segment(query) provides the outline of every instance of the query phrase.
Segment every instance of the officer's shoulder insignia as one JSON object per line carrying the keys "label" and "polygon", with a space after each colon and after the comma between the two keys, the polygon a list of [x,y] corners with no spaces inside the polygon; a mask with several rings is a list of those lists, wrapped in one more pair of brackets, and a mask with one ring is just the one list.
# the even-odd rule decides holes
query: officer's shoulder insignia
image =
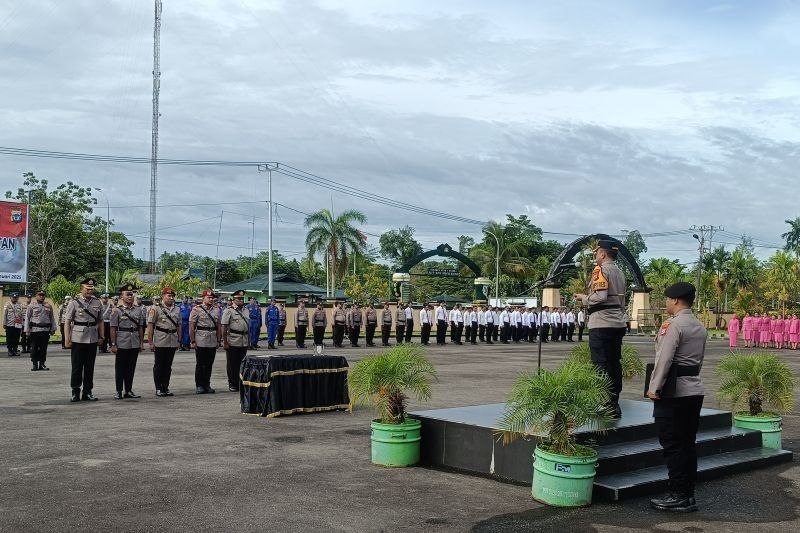
{"label": "officer's shoulder insignia", "polygon": [[659,334],[659,336],[664,336],[667,332],[670,326],[671,322],[668,320],[664,322],[663,322],[660,329]]}
{"label": "officer's shoulder insignia", "polygon": [[594,268],[592,274],[592,290],[596,291],[608,289],[608,281],[603,272],[601,267],[599,265]]}
{"label": "officer's shoulder insignia", "polygon": [[151,307],[148,311],[148,316],[150,317],[154,317],[156,313],[156,309],[153,307]]}

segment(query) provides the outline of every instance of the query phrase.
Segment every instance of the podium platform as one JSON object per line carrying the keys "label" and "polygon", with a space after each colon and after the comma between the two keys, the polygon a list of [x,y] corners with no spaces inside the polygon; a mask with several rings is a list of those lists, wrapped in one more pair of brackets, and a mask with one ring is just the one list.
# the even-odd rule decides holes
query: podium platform
{"label": "podium platform", "polygon": [[[504,446],[497,433],[497,421],[501,418],[505,403],[411,412],[411,416],[420,420],[422,425],[421,463],[426,466],[456,470],[464,473],[491,477],[499,480],[530,484],[532,480],[532,456],[538,437],[532,436]],[[617,501],[624,498],[654,493],[667,489],[667,475],[652,413],[652,402],[621,400],[622,418],[610,424],[605,434],[590,433],[585,427],[576,431],[578,443],[598,446],[598,465],[594,488],[594,499]],[[698,462],[698,477],[701,481],[793,460],[792,452],[761,447],[761,432],[732,427],[731,412],[703,408],[697,438]]]}

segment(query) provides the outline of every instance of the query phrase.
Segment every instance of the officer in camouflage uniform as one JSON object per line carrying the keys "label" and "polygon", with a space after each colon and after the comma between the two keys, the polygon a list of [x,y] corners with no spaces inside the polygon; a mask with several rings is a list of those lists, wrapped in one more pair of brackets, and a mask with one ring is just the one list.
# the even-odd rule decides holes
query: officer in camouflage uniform
{"label": "officer in camouflage uniform", "polygon": [[588,288],[588,294],[575,294],[575,298],[586,306],[589,317],[589,345],[592,361],[597,367],[608,375],[611,381],[611,394],[609,407],[616,419],[621,417],[619,398],[622,388],[622,377],[621,358],[622,342],[626,329],[624,316],[626,283],[625,278],[615,261],[618,253],[618,247],[614,242],[607,240],[600,240],[594,252],[596,262]]}
{"label": "officer in camouflage uniform", "polygon": [[[94,278],[87,278],[81,281],[80,295],[71,301],[65,314],[65,331],[66,339],[65,344],[71,351],[71,402],[86,401],[97,401],[96,397],[92,394],[94,369],[98,346],[102,344],[105,333],[102,316],[103,307],[99,299],[93,295],[95,284]],[[81,387],[83,387],[83,393],[81,397]]]}
{"label": "officer in camouflage uniform", "polygon": [[45,366],[48,345],[50,337],[56,330],[56,322],[53,310],[50,304],[45,302],[45,292],[40,290],[36,294],[36,301],[28,305],[25,318],[25,325],[24,329],[30,340],[32,371],[45,371],[50,369]]}
{"label": "officer in camouflage uniform", "polygon": [[181,309],[175,302],[176,291],[170,287],[163,287],[161,295],[161,301],[152,305],[147,312],[147,329],[150,349],[154,354],[153,377],[157,396],[162,397],[174,396],[169,387],[174,357],[183,336],[182,331],[183,326]]}
{"label": "officer in camouflage uniform", "polygon": [[247,352],[249,341],[249,314],[245,307],[244,302],[245,291],[239,290],[232,293],[233,303],[224,310],[221,321],[222,326],[223,346],[226,351],[227,372],[229,392],[238,392],[240,380],[240,366]]}
{"label": "officer in camouflage uniform", "polygon": [[693,314],[691,309],[695,296],[695,288],[691,283],[681,282],[668,287],[665,291],[667,312],[672,316],[662,324],[656,339],[656,355],[646,394],[653,402],[655,420],[668,469],[670,493],[666,497],[651,499],[651,506],[659,510],[688,512],[697,510],[694,493],[697,470],[696,438],[704,396],[704,388],[699,374],[704,360],[707,332],[701,323]]}
{"label": "officer in camouflage uniform", "polygon": [[139,354],[144,344],[144,330],[147,314],[143,308],[134,304],[134,291],[139,289],[132,284],[128,283],[119,288],[122,304],[112,308],[109,318],[110,336],[110,347],[115,356],[115,376],[116,392],[113,399],[119,400],[126,398],[141,398],[131,389]]}

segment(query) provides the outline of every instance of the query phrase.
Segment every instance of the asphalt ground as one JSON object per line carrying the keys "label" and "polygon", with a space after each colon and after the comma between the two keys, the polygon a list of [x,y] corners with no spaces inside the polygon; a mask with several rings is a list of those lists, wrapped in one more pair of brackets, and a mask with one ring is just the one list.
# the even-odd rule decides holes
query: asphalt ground
{"label": "asphalt ground", "polygon": [[[194,395],[194,354],[177,352],[171,387],[176,394],[173,398],[156,398],[152,386],[152,353],[141,353],[134,388],[143,398],[113,401],[113,355],[98,355],[95,376],[97,402],[69,403],[69,358],[66,351],[51,347],[48,359],[49,372],[31,372],[28,358],[0,358],[0,531],[441,531],[604,531],[799,531],[800,470],[795,462],[698,485],[699,512],[686,515],[664,514],[648,509],[648,497],[572,510],[549,508],[531,500],[529,487],[455,473],[424,468],[388,469],[371,465],[369,431],[372,412],[360,407],[353,414],[340,412],[299,415],[270,419],[240,415],[238,394],[227,392],[223,351],[218,354],[212,379],[217,395]],[[535,345],[430,346],[429,354],[440,375],[427,408],[450,407],[503,401],[518,372],[536,368]],[[728,349],[724,340],[710,340],[702,376],[709,392],[704,405],[717,408],[713,366]],[[571,344],[545,344],[543,366],[552,368],[565,358]],[[800,424],[795,414],[784,420],[784,447],[797,451]],[[643,377],[626,383],[623,396],[641,400]],[[353,363],[370,352],[367,348],[336,349]],[[641,337],[627,337],[649,359],[653,341]],[[800,353],[785,351],[781,353],[797,371]]]}

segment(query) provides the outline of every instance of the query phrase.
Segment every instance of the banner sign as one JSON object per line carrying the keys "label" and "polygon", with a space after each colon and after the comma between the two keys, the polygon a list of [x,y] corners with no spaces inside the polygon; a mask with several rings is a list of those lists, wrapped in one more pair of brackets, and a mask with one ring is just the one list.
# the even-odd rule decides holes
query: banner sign
{"label": "banner sign", "polygon": [[459,277],[459,273],[457,269],[443,268],[430,268],[427,272],[427,274],[432,276],[451,277]]}
{"label": "banner sign", "polygon": [[23,203],[0,201],[0,282],[13,283],[27,283],[28,235],[28,205]]}

